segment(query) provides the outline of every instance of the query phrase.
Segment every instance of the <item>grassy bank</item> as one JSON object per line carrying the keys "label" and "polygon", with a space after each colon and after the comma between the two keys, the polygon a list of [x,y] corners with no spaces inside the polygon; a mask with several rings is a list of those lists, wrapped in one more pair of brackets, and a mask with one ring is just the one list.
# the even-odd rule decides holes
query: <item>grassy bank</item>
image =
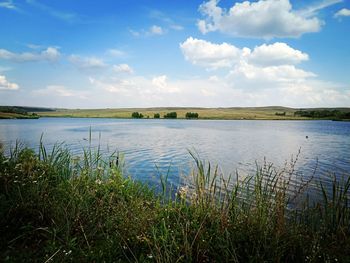
{"label": "grassy bank", "polygon": [[34,109],[38,110],[38,108],[28,108],[22,107],[4,106],[0,106],[0,119],[38,119],[39,117],[37,114],[32,112],[30,114],[29,111],[26,109]]}
{"label": "grassy bank", "polygon": [[[113,155],[108,158],[102,158],[100,152],[87,149],[80,158],[74,157],[65,149],[56,146],[49,154],[42,144],[38,154],[29,149],[14,148],[8,156],[0,155],[0,226],[1,261],[16,262],[160,262],[350,262],[350,210],[348,201],[350,181],[349,175],[343,180],[337,180],[335,176],[330,176],[330,187],[323,186],[312,174],[306,177],[296,186],[290,183],[294,178],[294,163],[278,172],[269,164],[258,167],[255,175],[244,179],[237,176],[224,180],[217,172],[216,168],[204,163],[194,156],[196,167],[187,179],[192,182],[192,187],[181,186],[173,199],[164,176],[159,179],[163,192],[157,194],[150,188],[122,174],[121,159]],[[305,193],[310,185],[317,185],[318,202],[312,202]]]}
{"label": "grassy bank", "polygon": [[[170,112],[177,112],[177,118],[185,119],[188,112],[194,112],[198,113],[200,119],[221,119],[225,120],[236,119],[236,120],[243,119],[259,119],[263,120],[276,119],[309,119],[306,117],[294,116],[295,109],[283,107],[259,107],[255,108],[138,108],[116,109],[89,109],[59,110],[48,112],[38,112],[39,116],[54,117],[94,117],[117,118],[131,118],[132,112],[139,112],[145,117],[153,118],[154,114],[159,113],[161,117]],[[281,112],[285,112],[285,116],[279,116],[275,114]]]}
{"label": "grassy bank", "polygon": [[24,114],[12,113],[0,112],[0,119],[37,119],[40,117],[37,115],[28,115]]}

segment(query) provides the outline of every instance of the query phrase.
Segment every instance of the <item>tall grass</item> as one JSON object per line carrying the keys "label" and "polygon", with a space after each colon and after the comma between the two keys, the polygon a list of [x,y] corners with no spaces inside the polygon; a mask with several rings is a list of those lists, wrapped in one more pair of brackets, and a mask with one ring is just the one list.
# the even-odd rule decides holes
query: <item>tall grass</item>
{"label": "tall grass", "polygon": [[[280,170],[265,161],[262,165],[257,165],[256,173],[250,176],[241,177],[237,172],[234,176],[224,177],[217,167],[201,160],[197,154],[190,152],[196,166],[187,178],[187,182],[176,190],[175,197],[167,182],[168,173],[160,177],[163,193],[157,193],[145,185],[123,175],[121,156],[117,152],[105,158],[99,148],[91,147],[91,132],[89,145],[78,159],[60,144],[47,151],[41,139],[37,154],[17,143],[7,156],[0,154],[0,226],[1,262],[47,262],[51,261],[116,262],[276,262],[350,262],[350,213],[349,200],[350,174],[340,177],[332,173],[330,186],[318,181],[316,171],[302,180],[294,171],[298,156]],[[308,193],[312,190],[315,194],[311,200]]]}

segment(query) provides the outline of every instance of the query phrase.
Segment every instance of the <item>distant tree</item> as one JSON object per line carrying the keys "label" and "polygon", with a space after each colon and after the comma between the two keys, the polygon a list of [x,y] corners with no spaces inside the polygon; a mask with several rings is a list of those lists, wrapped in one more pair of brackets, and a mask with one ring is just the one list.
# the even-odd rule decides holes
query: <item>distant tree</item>
{"label": "distant tree", "polygon": [[176,119],[177,117],[177,113],[175,112],[170,112],[166,114],[165,113],[164,118],[169,119]]}
{"label": "distant tree", "polygon": [[154,116],[155,119],[159,119],[160,118],[160,114],[159,113],[155,113]]}
{"label": "distant tree", "polygon": [[187,120],[188,119],[198,119],[199,116],[198,113],[192,112],[187,112],[185,116]]}
{"label": "distant tree", "polygon": [[131,116],[133,118],[143,118],[144,117],[142,113],[137,112],[133,112]]}
{"label": "distant tree", "polygon": [[275,115],[278,116],[286,116],[286,112],[276,112]]}
{"label": "distant tree", "polygon": [[323,110],[299,110],[294,112],[294,116],[306,117],[313,118],[319,118],[338,119],[349,119],[350,117],[350,112],[338,110],[338,109],[329,110],[325,109],[321,109]]}

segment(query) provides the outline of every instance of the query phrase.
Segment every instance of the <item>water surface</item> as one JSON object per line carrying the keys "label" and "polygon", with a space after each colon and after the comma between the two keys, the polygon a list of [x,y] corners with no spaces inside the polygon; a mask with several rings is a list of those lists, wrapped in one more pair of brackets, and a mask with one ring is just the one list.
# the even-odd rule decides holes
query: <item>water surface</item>
{"label": "water surface", "polygon": [[127,173],[138,179],[152,183],[159,181],[159,172],[165,173],[170,166],[169,181],[176,185],[179,183],[179,175],[188,173],[193,163],[188,151],[196,151],[202,159],[208,160],[214,164],[218,164],[224,174],[228,174],[237,171],[241,174],[252,173],[255,169],[256,162],[261,163],[266,159],[277,167],[281,167],[300,151],[299,159],[297,163],[298,171],[305,174],[311,174],[317,165],[317,174],[322,177],[328,173],[336,171],[338,175],[350,170],[350,122],[318,121],[295,121],[203,120],[151,120],[80,118],[42,118],[35,120],[0,120],[0,140],[7,148],[18,139],[24,142],[27,146],[36,148],[43,132],[45,145],[49,148],[57,142],[62,142],[75,154],[81,153],[83,147],[88,145],[89,131],[91,126],[92,134],[92,142],[94,146],[100,144],[103,152],[107,154],[117,150],[124,154]]}

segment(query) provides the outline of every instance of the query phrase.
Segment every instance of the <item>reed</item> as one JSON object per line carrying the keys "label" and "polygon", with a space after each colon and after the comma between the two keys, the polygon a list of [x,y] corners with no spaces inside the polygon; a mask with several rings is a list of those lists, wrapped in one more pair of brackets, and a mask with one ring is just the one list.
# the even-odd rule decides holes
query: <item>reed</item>
{"label": "reed", "polygon": [[[120,261],[143,262],[257,262],[265,261],[280,262],[336,262],[348,262],[350,258],[350,212],[349,201],[350,175],[330,174],[330,185],[319,181],[316,171],[302,180],[295,171],[298,155],[282,169],[277,169],[270,163],[257,164],[256,174],[242,178],[238,173],[227,177],[221,174],[218,167],[202,160],[196,153],[190,152],[196,166],[178,190],[171,188],[167,181],[168,173],[160,176],[161,194],[124,174],[122,156],[117,153],[104,157],[99,148],[91,146],[91,131],[89,146],[83,150],[82,156],[75,157],[59,143],[49,151],[45,147],[42,138],[37,153],[17,143],[6,156],[1,150],[0,159],[0,226],[1,260],[5,262],[94,261],[116,262]],[[312,200],[308,194],[314,193]]]}

